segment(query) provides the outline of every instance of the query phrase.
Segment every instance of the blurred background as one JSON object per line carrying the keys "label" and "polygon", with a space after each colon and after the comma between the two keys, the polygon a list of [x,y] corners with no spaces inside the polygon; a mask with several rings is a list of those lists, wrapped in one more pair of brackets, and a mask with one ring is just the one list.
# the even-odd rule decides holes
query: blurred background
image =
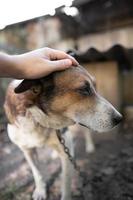
{"label": "blurred background", "polygon": [[[96,78],[97,86],[98,91],[118,109],[124,115],[124,120],[121,126],[110,132],[105,134],[98,134],[90,131],[94,146],[90,151],[86,152],[83,132],[88,130],[78,127],[73,129],[75,137],[75,156],[77,162],[86,173],[91,180],[91,184],[86,188],[87,193],[86,198],[90,200],[133,200],[133,0],[90,0],[58,1],[50,2],[39,0],[34,2],[30,1],[17,2],[13,1],[5,1],[1,7],[0,24],[0,51],[12,54],[19,54],[39,48],[47,46],[53,48],[71,52],[74,57]],[[0,78],[0,83],[0,200],[27,200],[31,199],[31,193],[34,187],[31,173],[25,160],[19,149],[9,141],[6,131],[7,120],[4,114],[3,105],[7,86],[11,79]],[[60,199],[60,162],[50,149],[41,150],[41,155],[40,159],[43,173],[50,186],[50,200]],[[74,195],[78,193],[76,186],[78,178],[74,178],[72,186],[73,194],[73,199],[80,199],[80,194],[78,198]],[[50,159],[49,155],[53,156]]]}

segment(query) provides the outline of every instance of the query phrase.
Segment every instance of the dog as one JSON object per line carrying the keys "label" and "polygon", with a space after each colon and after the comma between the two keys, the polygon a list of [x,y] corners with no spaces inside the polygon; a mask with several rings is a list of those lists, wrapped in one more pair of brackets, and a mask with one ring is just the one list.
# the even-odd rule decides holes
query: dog
{"label": "dog", "polygon": [[23,151],[24,155],[30,166],[34,177],[35,185],[35,190],[33,194],[33,200],[42,200],[47,198],[46,188],[46,184],[43,180],[43,178],[39,170],[39,163],[36,156],[36,148],[41,147],[48,146],[57,151],[61,160],[62,168],[62,200],[71,200],[71,164],[58,139],[56,132],[61,129],[75,124],[79,124],[81,125],[99,132],[107,132],[119,123],[122,119],[122,115],[106,100],[96,92],[94,78],[81,66],[73,66],[70,68],[60,72],[54,72],[46,77],[34,80],[27,80],[17,81],[15,80],[9,84],[6,95],[4,107],[9,123],[7,127],[8,134],[10,139],[14,143]]}

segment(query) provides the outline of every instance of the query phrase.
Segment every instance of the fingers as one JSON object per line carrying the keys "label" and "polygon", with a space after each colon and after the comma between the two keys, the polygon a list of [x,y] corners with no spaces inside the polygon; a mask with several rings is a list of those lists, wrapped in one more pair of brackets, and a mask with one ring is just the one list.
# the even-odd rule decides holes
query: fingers
{"label": "fingers", "polygon": [[76,59],[62,51],[51,49],[49,49],[49,56],[50,60],[57,60],[66,59],[70,59],[72,61],[72,65],[76,65],[76,66],[80,64],[75,60]]}
{"label": "fingers", "polygon": [[70,59],[72,62],[72,64],[78,66],[79,64],[74,57],[70,56],[71,55],[66,54],[69,59],[70,57]]}
{"label": "fingers", "polygon": [[58,71],[66,69],[72,66],[72,62],[71,59],[61,59],[63,60],[49,61],[48,60],[49,67],[50,67],[52,71]]}

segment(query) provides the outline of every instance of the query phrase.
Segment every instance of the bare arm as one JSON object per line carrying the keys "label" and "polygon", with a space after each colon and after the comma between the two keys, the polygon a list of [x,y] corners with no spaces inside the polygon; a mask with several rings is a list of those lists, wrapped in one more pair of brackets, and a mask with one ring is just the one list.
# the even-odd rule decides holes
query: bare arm
{"label": "bare arm", "polygon": [[73,65],[78,65],[78,63],[74,58],[62,51],[60,51],[48,48],[43,48],[41,49],[35,50],[28,53],[23,54],[19,55],[15,55],[13,56],[2,53],[0,53],[0,77],[10,77],[18,79],[33,79],[43,77],[55,71],[63,70],[68,68],[72,66]]}
{"label": "bare arm", "polygon": [[0,53],[0,77],[13,77],[15,74],[17,69],[15,69],[14,65],[12,63],[12,57],[6,54],[2,53]]}

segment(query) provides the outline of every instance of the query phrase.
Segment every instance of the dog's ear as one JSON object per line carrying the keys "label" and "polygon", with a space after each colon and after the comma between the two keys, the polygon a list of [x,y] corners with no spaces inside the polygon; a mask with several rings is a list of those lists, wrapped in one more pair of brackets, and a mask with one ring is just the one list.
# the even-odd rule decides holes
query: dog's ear
{"label": "dog's ear", "polygon": [[33,93],[38,94],[40,93],[41,87],[41,81],[39,80],[24,80],[14,89],[15,93],[21,93],[31,89]]}
{"label": "dog's ear", "polygon": [[75,58],[76,56],[76,51],[74,50],[68,50],[67,53],[68,54]]}

